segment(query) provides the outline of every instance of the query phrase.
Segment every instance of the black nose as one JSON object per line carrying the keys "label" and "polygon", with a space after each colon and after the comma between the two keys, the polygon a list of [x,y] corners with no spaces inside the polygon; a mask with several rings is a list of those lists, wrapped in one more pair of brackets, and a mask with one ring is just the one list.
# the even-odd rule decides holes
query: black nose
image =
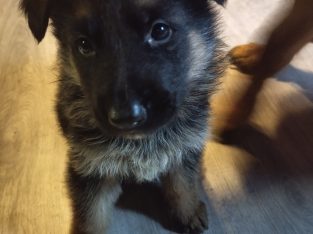
{"label": "black nose", "polygon": [[135,102],[126,107],[112,107],[108,114],[108,118],[111,125],[119,129],[124,130],[129,130],[134,129],[144,124],[147,118],[147,116],[146,109],[141,105],[137,102]]}

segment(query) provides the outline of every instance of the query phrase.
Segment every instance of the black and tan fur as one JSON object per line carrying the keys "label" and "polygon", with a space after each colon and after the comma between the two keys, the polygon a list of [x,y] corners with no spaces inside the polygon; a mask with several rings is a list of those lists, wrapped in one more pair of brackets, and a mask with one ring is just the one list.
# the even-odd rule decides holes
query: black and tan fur
{"label": "black and tan fur", "polygon": [[[198,165],[204,142],[208,134],[208,98],[215,86],[215,81],[220,71],[222,60],[220,53],[220,43],[216,35],[216,15],[211,1],[201,0],[61,0],[23,0],[21,6],[28,17],[29,26],[38,42],[43,39],[50,18],[59,45],[60,79],[57,100],[57,113],[62,130],[69,144],[68,185],[73,207],[73,233],[106,233],[110,212],[121,192],[121,182],[130,180],[138,182],[160,180],[163,184],[164,192],[172,209],[171,214],[180,220],[186,233],[199,233],[205,230],[208,224],[206,209],[199,197]],[[133,101],[139,102],[146,110],[146,118],[144,123],[130,129],[113,127],[107,117],[113,107],[125,112]],[[168,42],[157,46],[149,46],[145,40],[154,20],[162,19],[173,27],[172,36]],[[77,53],[76,41],[81,35],[88,37],[95,47],[96,53],[93,57],[83,57]]]}

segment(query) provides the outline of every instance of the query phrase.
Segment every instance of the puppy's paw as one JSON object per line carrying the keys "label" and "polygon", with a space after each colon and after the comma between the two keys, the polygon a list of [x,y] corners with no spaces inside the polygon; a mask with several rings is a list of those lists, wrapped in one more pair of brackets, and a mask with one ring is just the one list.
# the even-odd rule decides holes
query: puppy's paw
{"label": "puppy's paw", "polygon": [[195,213],[188,218],[187,221],[182,224],[180,232],[184,234],[200,234],[204,232],[204,231],[208,229],[208,216],[205,204],[202,202],[200,202],[199,205],[195,211]]}
{"label": "puppy's paw", "polygon": [[249,74],[255,74],[261,61],[264,51],[265,47],[266,46],[253,43],[249,43],[251,44],[241,45],[233,48],[229,53],[231,63],[237,67],[237,69],[244,73]]}

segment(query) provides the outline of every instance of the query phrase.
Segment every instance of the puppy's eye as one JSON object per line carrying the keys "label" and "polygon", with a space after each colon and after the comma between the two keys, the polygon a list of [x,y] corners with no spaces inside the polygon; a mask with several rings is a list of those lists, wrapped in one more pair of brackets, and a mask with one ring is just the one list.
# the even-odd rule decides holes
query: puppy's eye
{"label": "puppy's eye", "polygon": [[155,40],[156,41],[163,41],[169,38],[171,34],[171,30],[169,26],[169,25],[166,24],[161,22],[157,22],[153,25],[151,33],[151,38]]}
{"label": "puppy's eye", "polygon": [[171,39],[172,33],[172,28],[165,22],[161,20],[158,20],[153,23],[150,31],[148,35],[147,36],[147,40],[148,42],[151,46],[155,46],[166,43]]}
{"label": "puppy's eye", "polygon": [[81,38],[77,40],[77,49],[80,54],[86,57],[90,57],[95,55],[95,53],[96,53],[93,45],[88,39],[84,38]]}

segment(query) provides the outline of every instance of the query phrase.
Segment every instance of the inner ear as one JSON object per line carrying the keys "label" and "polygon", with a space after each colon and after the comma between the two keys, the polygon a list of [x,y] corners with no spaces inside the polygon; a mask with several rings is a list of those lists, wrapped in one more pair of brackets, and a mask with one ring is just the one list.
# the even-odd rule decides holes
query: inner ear
{"label": "inner ear", "polygon": [[28,20],[28,24],[31,31],[33,35],[39,43],[44,38],[48,26],[50,13],[50,1],[48,0],[22,0],[20,6],[26,16],[27,16]]}

